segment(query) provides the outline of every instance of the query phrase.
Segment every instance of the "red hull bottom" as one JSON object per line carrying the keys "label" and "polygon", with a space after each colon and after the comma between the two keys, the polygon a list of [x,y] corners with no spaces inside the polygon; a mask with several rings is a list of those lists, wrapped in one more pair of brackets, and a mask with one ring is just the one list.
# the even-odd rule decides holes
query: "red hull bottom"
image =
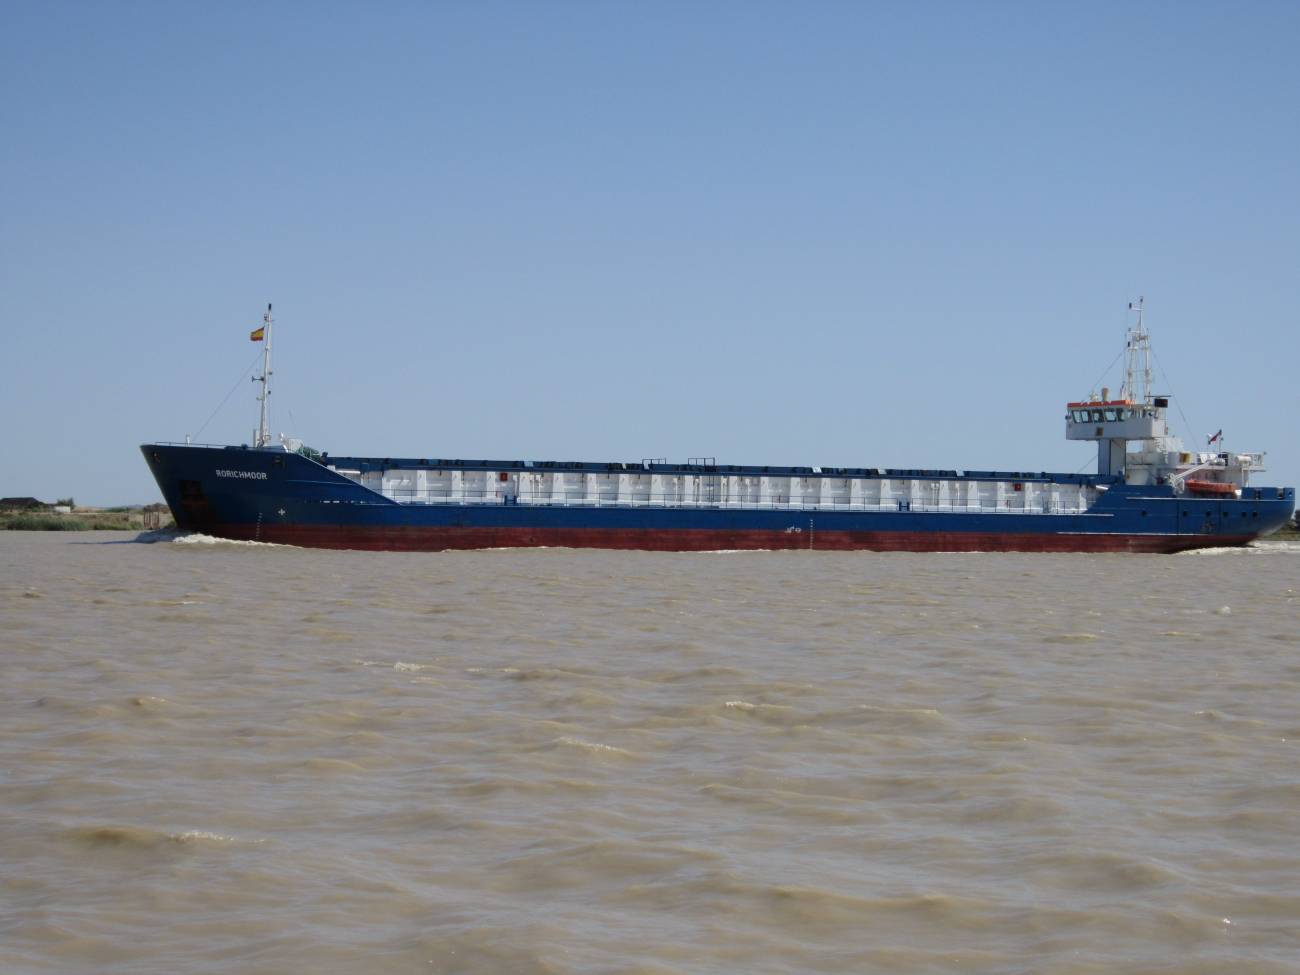
{"label": "red hull bottom", "polygon": [[960,532],[849,532],[819,531],[803,533],[756,531],[676,530],[668,532],[639,529],[354,527],[270,524],[266,525],[231,525],[203,530],[221,537],[321,548],[392,551],[433,551],[499,548],[553,547],[665,551],[772,550],[951,552],[1085,552],[1171,553],[1199,548],[1241,546],[1252,540],[1254,535],[1158,535]]}

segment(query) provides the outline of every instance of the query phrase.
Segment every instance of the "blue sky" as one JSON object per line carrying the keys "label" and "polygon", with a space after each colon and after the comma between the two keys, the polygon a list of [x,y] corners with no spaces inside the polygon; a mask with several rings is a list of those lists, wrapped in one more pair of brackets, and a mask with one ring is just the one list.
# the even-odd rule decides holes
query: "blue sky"
{"label": "blue sky", "polygon": [[[1299,481],[1300,137],[1300,5],[1292,3],[401,3],[49,4],[0,4],[0,174],[5,190],[0,226],[0,403],[8,420],[0,492],[112,505],[159,498],[136,445],[195,434],[258,352],[247,336],[271,300],[277,317],[273,427],[337,454],[609,460],[716,455],[722,462],[1075,470],[1093,462],[1091,446],[1063,440],[1063,403],[1086,395],[1123,344],[1127,302],[1143,293],[1163,376],[1199,437],[1222,426],[1231,448],[1269,450],[1268,484]],[[253,386],[246,379],[202,433],[204,442],[247,442],[257,418]]]}

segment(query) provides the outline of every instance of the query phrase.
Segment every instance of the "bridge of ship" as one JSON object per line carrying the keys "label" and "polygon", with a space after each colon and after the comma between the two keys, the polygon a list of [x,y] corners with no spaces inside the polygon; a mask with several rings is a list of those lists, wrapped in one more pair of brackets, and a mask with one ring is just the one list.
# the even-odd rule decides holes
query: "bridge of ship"
{"label": "bridge of ship", "polygon": [[[1128,399],[1079,401],[1067,403],[1066,420],[1066,439],[1098,442],[1098,474],[1121,477],[1131,484],[1170,483],[1180,494],[1189,478],[1194,477],[1238,488],[1244,487],[1251,472],[1263,470],[1264,455],[1260,453],[1194,453],[1183,450],[1181,442],[1170,433],[1167,420],[1168,398],[1156,397],[1147,402],[1136,402]],[[1131,454],[1128,449],[1130,442],[1138,442],[1139,449]]]}

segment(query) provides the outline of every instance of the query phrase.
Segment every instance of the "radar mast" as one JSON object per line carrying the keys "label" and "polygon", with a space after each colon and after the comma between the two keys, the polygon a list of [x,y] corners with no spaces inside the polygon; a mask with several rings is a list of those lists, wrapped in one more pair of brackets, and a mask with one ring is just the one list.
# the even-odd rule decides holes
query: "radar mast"
{"label": "radar mast", "polygon": [[[1152,386],[1150,338],[1144,327],[1144,297],[1140,296],[1136,302],[1130,302],[1128,307],[1130,311],[1136,312],[1137,318],[1136,324],[1128,329],[1126,344],[1126,377],[1120,392],[1120,399],[1126,399],[1136,403],[1147,404],[1151,403],[1151,390]],[[1140,364],[1142,385],[1139,389],[1135,384],[1135,378]]]}

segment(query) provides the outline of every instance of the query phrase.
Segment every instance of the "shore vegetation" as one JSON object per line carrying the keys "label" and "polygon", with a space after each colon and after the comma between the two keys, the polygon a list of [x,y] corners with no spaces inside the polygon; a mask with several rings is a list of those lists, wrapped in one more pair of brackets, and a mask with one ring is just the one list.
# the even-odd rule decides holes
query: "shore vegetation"
{"label": "shore vegetation", "polygon": [[159,523],[147,524],[144,512],[139,509],[123,509],[112,510],[78,511],[68,514],[49,511],[0,511],[0,530],[35,531],[88,531],[95,530],[136,531],[152,528],[165,530],[175,527],[169,513],[163,513]]}

